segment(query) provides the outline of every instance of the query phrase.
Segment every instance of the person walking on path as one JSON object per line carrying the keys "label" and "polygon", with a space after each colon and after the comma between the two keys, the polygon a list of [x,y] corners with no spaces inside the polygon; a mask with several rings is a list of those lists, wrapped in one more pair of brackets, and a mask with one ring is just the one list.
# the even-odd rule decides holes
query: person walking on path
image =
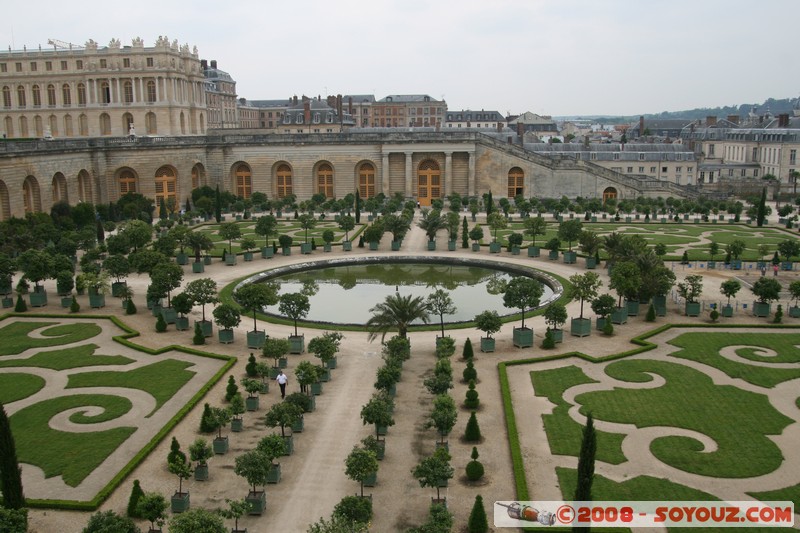
{"label": "person walking on path", "polygon": [[280,370],[276,380],[279,385],[281,392],[281,396],[283,400],[285,397],[286,385],[288,381],[288,377],[284,374],[282,370]]}
{"label": "person walking on path", "polygon": [[779,266],[776,264],[773,265],[773,270],[774,276],[778,277]]}

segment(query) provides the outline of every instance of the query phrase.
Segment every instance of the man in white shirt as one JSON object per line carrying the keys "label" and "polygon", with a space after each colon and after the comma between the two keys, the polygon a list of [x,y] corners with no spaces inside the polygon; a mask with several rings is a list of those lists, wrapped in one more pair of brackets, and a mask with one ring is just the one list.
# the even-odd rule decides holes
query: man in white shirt
{"label": "man in white shirt", "polygon": [[288,381],[288,377],[284,374],[282,370],[280,370],[276,380],[279,385],[281,391],[281,395],[282,399],[285,398],[285,393],[286,385]]}

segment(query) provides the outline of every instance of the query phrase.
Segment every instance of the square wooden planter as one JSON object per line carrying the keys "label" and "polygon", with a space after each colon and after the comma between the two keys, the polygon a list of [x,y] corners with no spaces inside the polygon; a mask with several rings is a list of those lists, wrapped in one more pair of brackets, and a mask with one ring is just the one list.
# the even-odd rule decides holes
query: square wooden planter
{"label": "square wooden planter", "polygon": [[769,317],[771,310],[771,306],[769,303],[755,302],[753,305],[753,315],[757,317]]}
{"label": "square wooden planter", "polygon": [[[734,309],[731,305],[725,305],[724,307],[723,305],[721,312],[721,316],[727,318],[733,317],[733,313]],[[800,317],[800,308],[790,308],[790,316],[795,316],[793,315],[792,314],[792,309],[796,309],[799,311],[798,312],[797,316]]]}
{"label": "square wooden planter", "polygon": [[251,490],[246,498],[246,502],[250,504],[250,508],[249,515],[262,515],[266,509],[266,495],[265,491],[261,491],[253,492]]}
{"label": "square wooden planter", "polygon": [[281,465],[278,463],[272,463],[269,470],[267,477],[267,484],[277,484],[281,479]]}
{"label": "square wooden planter", "polygon": [[266,336],[266,332],[262,330],[255,331],[248,331],[246,334],[247,343],[247,347],[251,349],[258,349],[262,348],[265,342]]}
{"label": "square wooden planter", "polygon": [[487,353],[495,351],[495,339],[487,337],[480,339],[480,348],[481,352]]}
{"label": "square wooden planter", "polygon": [[305,346],[304,341],[304,335],[298,335],[296,336],[289,336],[288,340],[290,344],[289,353],[292,354],[300,354],[304,353]]}
{"label": "square wooden planter", "polygon": [[563,252],[563,262],[566,264],[573,264],[576,262],[577,254],[578,253],[574,252],[566,251],[567,252]]}
{"label": "square wooden planter", "polygon": [[261,257],[264,259],[268,259],[274,257],[274,250],[272,246],[263,246],[261,250]]}
{"label": "square wooden planter", "polygon": [[490,249],[490,253],[500,253],[501,249],[501,243],[497,242],[492,242],[489,247]]}
{"label": "square wooden planter", "polygon": [[223,344],[229,344],[234,342],[234,329],[219,329],[218,334],[219,342]]}
{"label": "square wooden planter", "polygon": [[524,348],[533,346],[534,333],[533,329],[525,327],[527,328],[514,328],[513,333],[513,344],[515,347]]}
{"label": "square wooden planter", "polygon": [[570,331],[572,336],[582,337],[591,335],[591,320],[587,318],[575,318],[571,320],[571,326]]}
{"label": "square wooden planter", "polygon": [[540,247],[536,246],[529,246],[527,249],[527,253],[528,257],[539,257],[540,255]]}
{"label": "square wooden planter", "polygon": [[685,316],[695,317],[700,315],[701,309],[701,304],[698,302],[686,302],[685,307]]}
{"label": "square wooden planter", "polygon": [[192,265],[192,272],[195,273],[203,273],[204,271],[204,266],[205,266],[203,262],[193,262]]}
{"label": "square wooden planter", "polygon": [[213,450],[215,454],[222,455],[228,452],[229,446],[229,440],[227,436],[222,437],[216,437],[212,442]]}
{"label": "square wooden planter", "polygon": [[614,310],[611,315],[611,320],[613,324],[623,324],[627,323],[628,315],[628,311],[626,307],[619,307]]}
{"label": "square wooden planter", "polygon": [[177,492],[172,495],[171,500],[171,509],[172,513],[178,514],[184,512],[188,510],[190,506],[190,496],[188,491],[179,493]]}

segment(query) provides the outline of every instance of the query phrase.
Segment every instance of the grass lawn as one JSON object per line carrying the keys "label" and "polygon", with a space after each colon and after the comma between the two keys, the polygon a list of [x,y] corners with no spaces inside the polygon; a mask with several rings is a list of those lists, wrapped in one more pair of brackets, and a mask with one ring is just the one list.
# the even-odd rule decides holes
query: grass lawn
{"label": "grass lawn", "polygon": [[762,501],[790,501],[794,503],[796,513],[800,507],[800,484],[793,485],[793,486],[771,491],[759,492],[748,492],[747,494]]}
{"label": "grass lawn", "polygon": [[[703,451],[702,446],[695,438],[668,436],[656,439],[651,444],[651,451],[658,459],[678,469],[702,475],[724,478],[740,478],[762,475],[773,471],[779,467],[783,459],[780,449],[766,436],[780,434],[792,420],[773,409],[766,396],[742,390],[732,386],[718,386],[706,375],[683,365],[650,360],[624,360],[608,364],[605,370],[608,375],[622,381],[640,383],[652,381],[652,374],[660,375],[667,381],[663,386],[653,389],[634,389],[616,388],[610,391],[597,391],[581,394],[575,400],[582,405],[581,413],[592,412],[597,419],[643,427],[676,427],[696,431],[706,435],[716,442],[718,449],[712,452]],[[757,419],[759,424],[747,423]]]}
{"label": "grass lawn", "polygon": [[[98,416],[72,415],[71,420],[76,423],[95,423],[114,419],[129,411],[133,405],[126,398],[104,395],[74,395],[54,398],[40,402],[14,413],[10,418],[11,427],[15,438],[18,457],[19,461],[41,467],[47,478],[62,475],[65,483],[70,486],[76,486],[100,464],[132,434],[137,430],[133,427],[123,427],[99,432],[79,433],[57,431],[49,427],[49,420],[58,413],[72,408],[86,406],[101,406],[104,412]],[[57,446],[47,445],[58,442]]]}
{"label": "grass lawn", "polygon": [[[97,324],[89,323],[80,323],[56,325],[52,322],[14,322],[0,328],[0,338],[4,339],[0,347],[0,356],[5,355],[19,354],[28,349],[61,345],[77,342],[91,338],[99,334],[102,330]],[[29,336],[29,332],[52,325],[40,333],[47,338],[34,338]]]}
{"label": "grass lawn", "polygon": [[170,359],[166,359],[140,368],[124,372],[108,371],[86,372],[69,376],[67,388],[93,387],[114,387],[133,388],[147,392],[156,399],[155,412],[196,374],[185,369],[194,365],[192,363]]}
{"label": "grass lawn", "polygon": [[[757,362],[766,363],[800,363],[800,333],[738,333],[734,332],[712,333],[687,332],[668,342],[682,350],[670,354],[673,357],[687,359],[709,365],[720,370],[732,378],[738,378],[759,386],[770,388],[782,382],[800,377],[800,368],[773,368],[750,365],[728,359],[720,355],[720,349],[729,346],[744,346],[735,351],[740,357]],[[759,347],[774,350],[777,354],[771,357],[758,355]]]}
{"label": "grass lawn", "polygon": [[0,368],[9,367],[30,367],[45,368],[55,370],[64,370],[89,366],[110,365],[125,365],[134,362],[134,360],[120,355],[94,355],[99,346],[92,344],[87,344],[65,349],[39,352],[25,359],[0,360]]}
{"label": "grass lawn", "polygon": [[43,388],[46,383],[44,379],[35,375],[24,373],[0,373],[0,404],[8,404],[28,397],[34,394]]}
{"label": "grass lawn", "polygon": [[[582,384],[596,382],[585,375],[582,370],[575,366],[570,366],[547,370],[530,372],[532,382],[536,396],[543,396],[556,405],[551,414],[542,415],[550,449],[553,454],[560,455],[578,456],[582,437],[583,426],[569,416],[568,411],[572,405],[563,400],[563,393],[571,387]],[[617,465],[628,460],[622,452],[621,445],[624,435],[597,430],[597,447],[596,460]]]}

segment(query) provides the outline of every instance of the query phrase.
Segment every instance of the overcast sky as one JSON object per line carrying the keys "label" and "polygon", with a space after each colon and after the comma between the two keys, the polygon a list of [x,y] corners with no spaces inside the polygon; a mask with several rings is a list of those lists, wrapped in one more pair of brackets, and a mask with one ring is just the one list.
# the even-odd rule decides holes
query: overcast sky
{"label": "overcast sky", "polygon": [[237,82],[238,96],[250,99],[283,99],[293,95],[374,94],[377,99],[390,94],[427,94],[447,101],[448,109],[484,109],[517,114],[526,111],[558,116],[588,114],[625,115],[760,102],[768,98],[800,97],[797,22],[800,18],[800,0],[451,0],[240,0],[233,2],[214,0],[112,2],[89,0],[74,3],[46,0],[30,3],[5,0],[0,23],[0,47],[16,49],[46,47],[48,37],[83,45],[90,37],[102,45],[117,37],[126,45],[138,35],[151,47],[160,34],[198,48],[201,59],[217,59],[219,68],[230,73]]}

